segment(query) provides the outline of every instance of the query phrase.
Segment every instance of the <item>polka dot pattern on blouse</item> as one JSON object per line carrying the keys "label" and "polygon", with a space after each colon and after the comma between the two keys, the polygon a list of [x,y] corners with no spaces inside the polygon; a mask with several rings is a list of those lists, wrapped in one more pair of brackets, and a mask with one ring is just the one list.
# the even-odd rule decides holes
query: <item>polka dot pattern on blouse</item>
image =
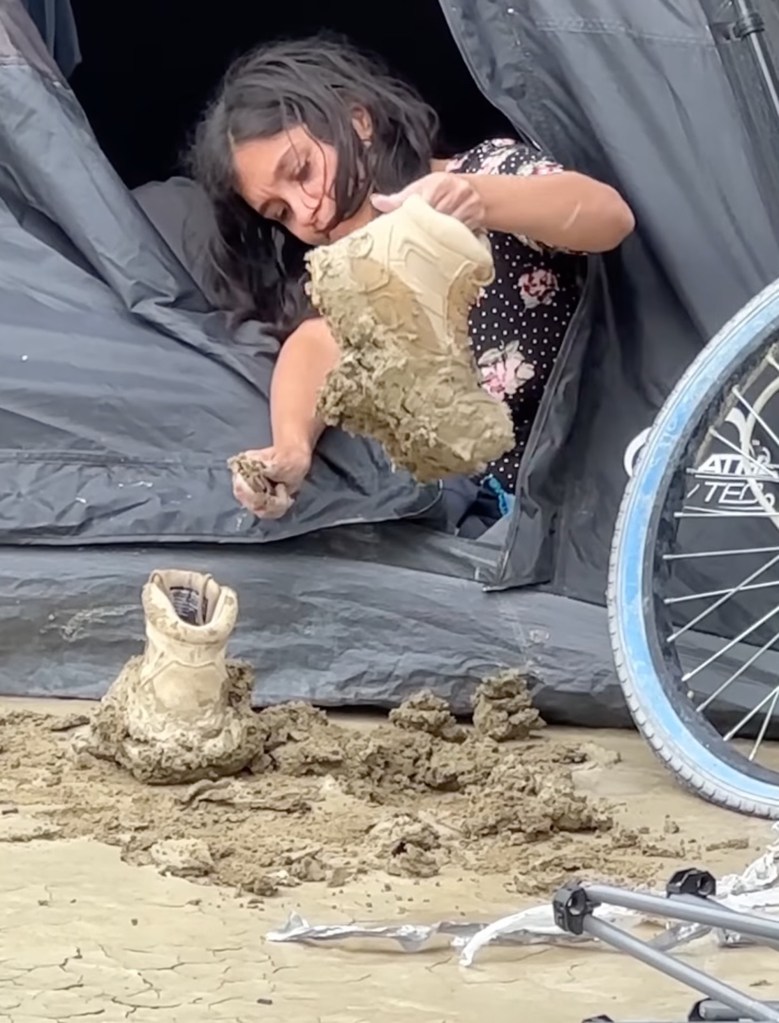
{"label": "polka dot pattern on blouse", "polygon": [[[489,231],[496,271],[494,282],[483,291],[470,316],[470,339],[484,389],[507,404],[513,419],[516,445],[507,455],[489,465],[484,477],[493,477],[507,493],[514,493],[522,456],[545,389],[581,294],[579,257],[564,251],[550,249],[526,237]],[[512,140],[489,140],[448,162],[449,172],[477,174],[507,174],[521,176],[558,173],[563,169],[531,147]]]}

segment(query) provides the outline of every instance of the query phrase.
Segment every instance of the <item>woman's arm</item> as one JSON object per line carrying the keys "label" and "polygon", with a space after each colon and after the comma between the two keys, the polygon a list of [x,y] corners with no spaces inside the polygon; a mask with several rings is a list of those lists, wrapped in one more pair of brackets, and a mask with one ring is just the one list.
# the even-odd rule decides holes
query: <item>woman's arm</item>
{"label": "woman's arm", "polygon": [[538,243],[550,249],[580,254],[608,251],[615,248],[634,230],[635,222],[631,208],[614,188],[580,173],[569,171],[530,146],[510,140],[488,140],[452,161],[434,161],[432,173],[412,183],[397,194],[373,196],[373,206],[385,213],[398,208],[409,195],[418,194],[435,208],[459,219],[471,228],[482,228],[515,235],[525,243]]}
{"label": "woman's arm", "polygon": [[325,425],[317,414],[318,395],[329,373],[338,363],[341,353],[323,319],[305,321],[287,338],[278,356],[271,383],[270,409],[273,441],[270,447],[243,452],[243,457],[258,463],[263,478],[271,484],[256,490],[234,468],[233,479],[233,492],[239,503],[261,518],[278,519],[289,511],[297,494],[310,471],[314,450]]}
{"label": "woman's arm", "polygon": [[634,230],[635,222],[631,209],[615,189],[590,177],[570,171],[522,176],[480,174],[468,175],[467,180],[478,193],[484,206],[484,224],[488,229],[525,236],[552,248],[580,252],[604,252],[615,248]]}
{"label": "woman's arm", "polygon": [[289,336],[281,348],[272,377],[270,399],[273,446],[278,449],[294,452],[307,453],[309,462],[324,426],[316,411],[319,393],[328,375],[337,365],[340,357],[339,348],[323,318],[306,321]]}

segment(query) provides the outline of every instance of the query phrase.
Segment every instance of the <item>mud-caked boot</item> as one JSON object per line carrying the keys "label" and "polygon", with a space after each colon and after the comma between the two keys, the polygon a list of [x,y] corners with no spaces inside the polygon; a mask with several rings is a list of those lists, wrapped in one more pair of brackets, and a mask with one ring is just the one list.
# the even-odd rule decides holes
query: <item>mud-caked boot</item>
{"label": "mud-caked boot", "polygon": [[488,239],[479,237],[454,218],[435,211],[419,197],[411,196],[398,210],[375,219],[370,225],[331,245],[314,249],[307,257],[310,274],[309,293],[314,305],[327,321],[341,350],[340,363],[328,378],[319,399],[319,410],[325,422],[380,441],[395,465],[406,469],[423,483],[454,474],[471,474],[508,451],[516,444],[508,408],[482,389],[468,337],[468,316],[481,291],[494,279],[494,266]]}
{"label": "mud-caked boot", "polygon": [[94,719],[87,749],[96,755],[114,759],[141,780],[160,785],[233,774],[247,766],[261,752],[262,740],[250,703],[252,675],[247,665],[227,661],[226,646],[236,624],[238,605],[236,593],[204,574],[172,570],[154,572],[143,589],[142,600],[145,619],[146,643],[143,655],[129,660],[103,700]]}

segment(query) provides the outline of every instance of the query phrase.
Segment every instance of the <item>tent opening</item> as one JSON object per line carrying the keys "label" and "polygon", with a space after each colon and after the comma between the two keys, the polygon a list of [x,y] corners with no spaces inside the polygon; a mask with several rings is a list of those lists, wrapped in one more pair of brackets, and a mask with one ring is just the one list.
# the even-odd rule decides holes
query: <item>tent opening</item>
{"label": "tent opening", "polygon": [[114,6],[83,0],[73,1],[83,59],[71,83],[108,158],[130,188],[177,173],[182,151],[199,114],[232,59],[255,44],[282,36],[302,37],[323,30],[341,33],[383,57],[395,71],[413,83],[442,116],[444,145],[452,154],[490,136],[511,133],[511,126],[482,95],[472,79],[447,26],[439,0],[415,0],[415,4],[381,9],[357,0],[338,0],[324,5],[316,0],[299,0],[294,4],[248,4],[241,0],[224,0],[216,6],[177,0],[136,0],[125,18],[117,22]]}

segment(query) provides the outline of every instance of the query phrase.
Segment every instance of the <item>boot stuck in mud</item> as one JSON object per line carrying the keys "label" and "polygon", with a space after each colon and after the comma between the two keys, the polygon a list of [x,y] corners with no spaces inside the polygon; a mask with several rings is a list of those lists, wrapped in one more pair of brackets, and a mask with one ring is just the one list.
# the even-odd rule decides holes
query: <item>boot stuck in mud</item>
{"label": "boot stuck in mud", "polygon": [[333,244],[313,250],[307,257],[311,278],[309,289],[311,299],[330,327],[341,349],[341,362],[330,375],[320,396],[319,411],[326,423],[381,442],[396,467],[406,468],[421,482],[436,481],[448,475],[475,473],[515,445],[511,418],[504,404],[482,390],[468,339],[468,316],[482,289],[493,281],[494,265],[488,240],[478,238],[460,222],[435,210],[413,195],[398,210],[375,219],[369,226]]}
{"label": "boot stuck in mud", "polygon": [[84,745],[91,754],[118,762],[140,780],[152,784],[172,784],[233,774],[245,768],[263,746],[250,702],[252,674],[248,666],[226,660],[226,646],[237,621],[238,601],[234,591],[209,577],[192,571],[154,571],[142,592],[146,637],[145,653],[128,661],[102,701]]}

